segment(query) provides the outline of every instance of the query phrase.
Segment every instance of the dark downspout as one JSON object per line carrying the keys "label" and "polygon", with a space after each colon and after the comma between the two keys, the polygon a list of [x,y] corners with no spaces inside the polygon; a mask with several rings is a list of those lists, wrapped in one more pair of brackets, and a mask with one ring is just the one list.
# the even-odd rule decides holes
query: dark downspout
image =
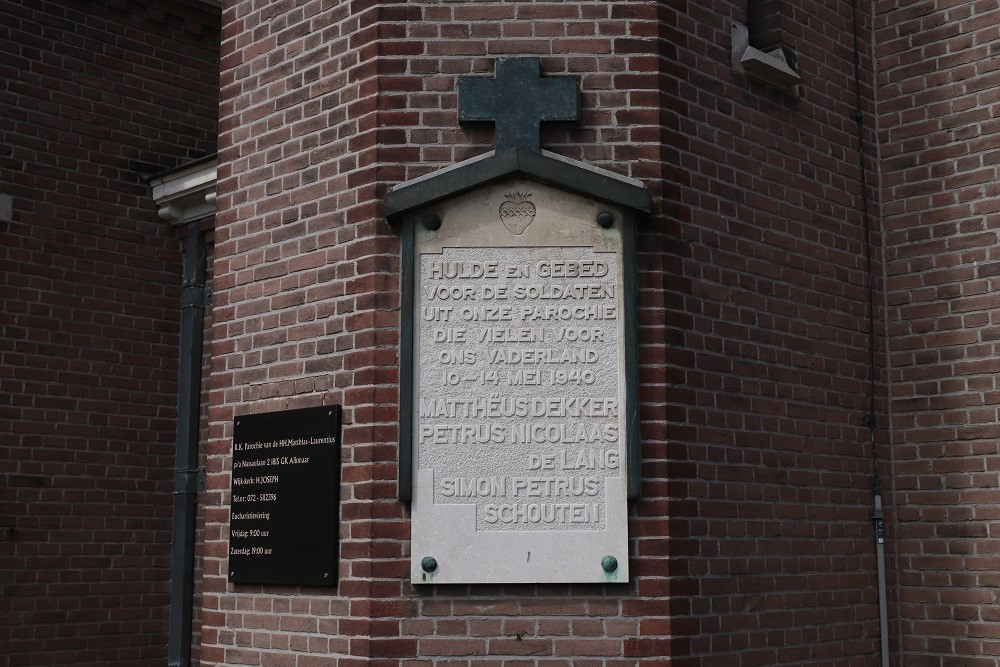
{"label": "dark downspout", "polygon": [[853,49],[853,61],[855,96],[855,108],[853,116],[857,126],[860,194],[861,195],[867,280],[868,358],[868,386],[867,409],[863,417],[863,424],[869,429],[872,463],[873,520],[876,546],[876,564],[878,595],[880,659],[881,667],[890,667],[888,616],[885,556],[885,526],[877,441],[877,423],[875,407],[876,381],[874,290],[871,217],[868,196],[868,183],[864,147],[864,116],[862,110],[862,101],[860,67],[858,0],[852,0],[851,10]]}
{"label": "dark downspout", "polygon": [[176,452],[173,487],[171,570],[168,645],[168,666],[173,667],[187,667],[191,661],[191,649],[196,511],[197,494],[203,482],[198,469],[199,460],[198,443],[199,439],[204,313],[206,301],[206,258],[203,235],[197,222],[188,222],[184,245],[183,276],[181,295],[181,335],[180,339]]}

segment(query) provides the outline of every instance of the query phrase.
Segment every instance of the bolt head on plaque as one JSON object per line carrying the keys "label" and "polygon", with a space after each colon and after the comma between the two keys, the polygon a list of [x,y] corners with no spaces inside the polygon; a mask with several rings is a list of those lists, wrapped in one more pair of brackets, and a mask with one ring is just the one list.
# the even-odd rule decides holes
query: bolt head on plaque
{"label": "bolt head on plaque", "polygon": [[600,227],[606,229],[611,228],[614,223],[614,218],[613,214],[607,211],[605,211],[598,214],[596,218],[596,221]]}
{"label": "bolt head on plaque", "polygon": [[423,218],[422,224],[423,224],[425,228],[431,231],[435,231],[440,228],[442,222],[440,216],[432,213]]}
{"label": "bolt head on plaque", "polygon": [[506,228],[514,235],[521,235],[534,220],[536,213],[535,204],[527,200],[531,197],[530,193],[513,192],[506,195],[506,199],[499,207],[500,218]]}
{"label": "bolt head on plaque", "polygon": [[618,562],[616,558],[612,556],[605,556],[601,562],[601,566],[603,570],[607,573],[615,572],[618,568]]}
{"label": "bolt head on plaque", "polygon": [[427,556],[421,559],[421,567],[424,572],[430,573],[436,571],[438,564],[435,558],[430,556]]}

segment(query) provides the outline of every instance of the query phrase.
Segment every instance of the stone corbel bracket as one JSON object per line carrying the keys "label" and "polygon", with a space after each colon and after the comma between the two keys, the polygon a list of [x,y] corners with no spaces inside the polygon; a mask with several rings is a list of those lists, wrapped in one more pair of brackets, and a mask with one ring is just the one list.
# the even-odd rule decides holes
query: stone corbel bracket
{"label": "stone corbel bracket", "polygon": [[189,222],[214,215],[215,209],[217,163],[216,156],[212,155],[174,170],[160,174],[150,180],[153,199],[157,207],[159,217],[175,225],[183,225]]}
{"label": "stone corbel bracket", "polygon": [[746,26],[734,20],[732,28],[732,60],[734,69],[738,72],[758,81],[779,89],[795,97],[799,96],[800,75],[790,66],[782,49],[777,48],[769,52],[762,51],[749,44],[749,33]]}

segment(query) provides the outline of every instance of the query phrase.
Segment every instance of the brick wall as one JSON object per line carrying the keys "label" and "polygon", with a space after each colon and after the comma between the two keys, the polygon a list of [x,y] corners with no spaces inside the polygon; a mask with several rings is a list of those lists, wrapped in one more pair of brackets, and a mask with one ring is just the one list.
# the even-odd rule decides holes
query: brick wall
{"label": "brick wall", "polygon": [[[783,25],[804,79],[803,98],[787,97],[735,76],[729,61],[730,19],[746,20],[740,3],[566,2],[424,2],[231,4],[223,14],[222,103],[207,524],[203,658],[210,663],[313,666],[339,657],[341,664],[667,664],[683,665],[878,664],[868,430],[861,425],[867,398],[867,293],[860,199],[849,3],[804,2]],[[490,73],[494,57],[538,54],[545,74],[580,76],[584,114],[579,128],[546,128],[542,143],[553,151],[646,180],[658,204],[640,237],[640,347],[644,499],[634,506],[630,524],[634,581],[627,587],[524,586],[412,588],[406,581],[409,525],[405,508],[395,501],[398,337],[399,239],[380,216],[379,202],[389,186],[489,149],[491,130],[456,126],[456,76]],[[337,403],[344,405],[340,588],[336,591],[227,585],[228,498],[232,417],[250,412]],[[871,119],[871,80],[864,78],[864,111]]]}
{"label": "brick wall", "polygon": [[14,665],[162,665],[165,649],[181,254],[173,231],[156,214],[142,177],[170,167],[213,147],[216,118],[218,13],[197,2],[141,3],[110,0],[90,3],[0,2],[0,192],[13,197],[13,221],[0,223],[3,286],[0,290],[0,499],[0,663]]}
{"label": "brick wall", "polygon": [[[208,436],[209,491],[204,498],[202,658],[206,664],[433,664],[877,664],[877,632],[867,428],[867,290],[855,129],[850,3],[799,2],[781,17],[782,42],[797,53],[803,97],[786,96],[736,76],[728,59],[730,19],[746,21],[743,2],[428,2],[232,3],[223,18],[223,124]],[[0,193],[14,196],[13,221],[0,223],[4,279],[0,373],[0,495],[0,642],[1,664],[149,664],[163,661],[176,353],[178,245],[172,231],[156,218],[140,177],[212,149],[218,17],[202,3],[147,4],[110,0],[102,3],[0,3],[4,131],[0,150]],[[414,590],[405,580],[409,524],[405,509],[394,500],[398,339],[398,238],[381,217],[380,201],[389,186],[489,149],[492,130],[456,126],[455,77],[490,73],[494,57],[540,55],[545,73],[580,77],[584,113],[578,128],[546,128],[542,143],[561,154],[644,179],[658,204],[640,237],[640,346],[644,495],[630,516],[633,581],[628,587],[477,586]],[[997,665],[993,528],[998,483],[992,297],[995,200],[993,51],[1000,12],[986,3],[875,3],[875,40],[861,30],[862,105],[869,176],[880,185],[871,218],[885,224],[884,304],[877,304],[878,363],[876,413],[893,431],[877,433],[895,485],[889,501],[894,635],[901,665]],[[234,414],[324,403],[345,405],[340,588],[335,592],[226,585],[230,426]],[[876,223],[874,264],[881,269],[882,238]]]}
{"label": "brick wall", "polygon": [[[202,660],[209,664],[317,665],[366,653],[370,631],[369,536],[372,530],[372,497],[392,495],[391,473],[377,460],[391,460],[392,418],[385,406],[395,401],[395,308],[398,259],[392,254],[392,237],[374,212],[377,66],[372,54],[377,28],[377,8],[365,3],[340,3],[328,8],[238,3],[223,11],[219,176],[215,241],[212,364],[209,392],[208,491],[205,500]],[[232,425],[234,414],[325,404],[344,404],[344,431],[340,595],[321,590],[289,591],[242,586],[238,593],[226,584]]]}
{"label": "brick wall", "polygon": [[1000,493],[997,370],[997,288],[998,174],[996,152],[1000,113],[996,105],[1000,11],[993,2],[898,4],[879,1],[876,21],[883,212],[886,238],[886,297],[892,389],[892,435],[898,524],[890,527],[898,543],[900,665],[1000,665],[995,601],[1000,580],[995,541]]}
{"label": "brick wall", "polygon": [[[866,265],[859,179],[850,3],[799,2],[782,21],[783,43],[795,52],[803,85],[801,98],[786,97],[735,76],[730,63],[727,15],[744,20],[737,4],[688,3],[671,15],[676,27],[664,51],[672,86],[667,88],[669,185],[664,200],[664,312],[649,311],[649,318],[666,318],[666,432],[662,434],[671,539],[671,573],[677,576],[670,610],[690,642],[675,642],[676,664],[721,665],[878,665],[877,616],[869,432],[862,424],[868,390]],[[872,127],[872,76],[862,75],[862,111]],[[868,20],[861,14],[862,72],[870,72]],[[865,132],[867,167],[874,174],[871,130]],[[876,408],[884,410],[882,378],[878,378]]]}
{"label": "brick wall", "polygon": [[[380,216],[379,199],[391,184],[488,149],[489,130],[464,131],[456,126],[455,75],[490,72],[494,56],[520,53],[541,54],[546,73],[582,76],[585,108],[584,130],[547,130],[546,141],[573,157],[614,165],[634,174],[657,172],[655,14],[649,5],[613,6],[597,2],[578,5],[387,3],[375,6],[340,5],[329,11],[234,8],[224,13],[222,125],[217,243],[216,359],[213,375],[211,488],[219,493],[209,516],[224,525],[228,516],[230,424],[234,413],[329,403],[344,404],[344,433],[340,586],[337,596],[305,589],[291,601],[281,593],[225,586],[226,530],[219,525],[217,544],[207,544],[206,591],[218,605],[206,613],[204,657],[229,664],[292,662],[309,665],[309,653],[392,661],[486,655],[515,657],[529,654],[614,656],[638,650],[639,618],[659,614],[613,592],[583,590],[566,603],[567,587],[521,587],[519,603],[488,590],[446,591],[443,597],[414,591],[405,580],[408,524],[404,509],[395,499],[399,239]],[[631,143],[646,143],[626,162],[615,153]],[[665,573],[650,571],[639,578],[661,582]]]}

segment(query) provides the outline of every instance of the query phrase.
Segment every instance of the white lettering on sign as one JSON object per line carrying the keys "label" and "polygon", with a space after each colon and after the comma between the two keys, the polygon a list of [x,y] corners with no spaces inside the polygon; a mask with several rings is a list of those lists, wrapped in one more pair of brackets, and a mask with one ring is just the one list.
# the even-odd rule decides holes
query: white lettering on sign
{"label": "white lettering on sign", "polygon": [[621,290],[618,255],[584,248],[445,248],[439,253],[419,254],[418,289],[415,313],[418,388],[415,409],[415,443],[419,468],[433,470],[433,504],[473,506],[478,531],[598,531],[606,529],[608,479],[623,477],[622,354]]}

